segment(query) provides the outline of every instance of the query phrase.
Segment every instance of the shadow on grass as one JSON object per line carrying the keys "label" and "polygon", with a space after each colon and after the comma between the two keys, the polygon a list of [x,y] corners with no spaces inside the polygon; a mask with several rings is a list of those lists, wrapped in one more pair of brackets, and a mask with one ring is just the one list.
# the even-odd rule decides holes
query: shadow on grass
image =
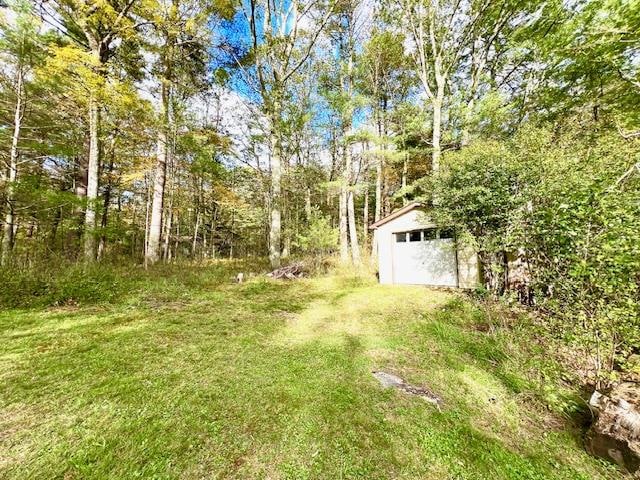
{"label": "shadow on grass", "polygon": [[[257,279],[242,285],[231,284],[229,270],[188,274],[177,270],[133,296],[157,302],[140,306],[130,299],[84,317],[82,307],[67,318],[63,312],[38,314],[45,327],[28,338],[3,338],[3,344],[19,354],[0,387],[3,407],[35,412],[23,425],[12,425],[7,467],[0,467],[0,475],[9,478],[128,478],[223,477],[242,478],[398,478],[535,479],[539,478],[586,479],[565,462],[532,447],[535,438],[516,450],[502,440],[475,428],[462,400],[452,399],[452,409],[439,413],[419,399],[381,388],[371,375],[370,336],[389,334],[383,327],[391,321],[405,336],[402,351],[425,355],[416,346],[434,342],[444,353],[438,364],[451,362],[458,371],[474,361],[492,374],[506,362],[496,344],[474,345],[482,340],[456,331],[462,322],[436,316],[439,327],[408,317],[414,306],[396,304],[396,291],[384,291],[390,297],[355,308],[352,301],[365,302],[379,290],[360,290],[369,285],[367,281],[338,279],[327,288],[309,281],[279,282]],[[354,330],[342,328],[313,330],[320,335],[339,335],[339,342],[325,342],[315,336],[298,343],[274,342],[274,337],[286,330],[287,318],[279,312],[318,314],[317,306],[323,306],[321,322],[343,322],[359,315]],[[12,322],[29,321],[33,312],[21,312]],[[200,274],[210,283],[187,288]],[[56,323],[70,322],[71,328],[54,329]],[[416,292],[405,288],[405,299]]]}
{"label": "shadow on grass", "polygon": [[550,431],[561,431],[567,433],[573,446],[582,451],[585,431],[592,418],[587,405],[588,392],[561,385],[562,366],[542,349],[532,350],[529,345],[530,339],[527,331],[500,329],[493,332],[484,332],[468,326],[486,322],[482,311],[471,303],[455,299],[433,314],[424,316],[424,321],[416,325],[415,332],[430,339],[437,345],[442,358],[441,364],[452,370],[460,372],[473,365],[498,381],[510,394],[523,398],[536,407],[530,414],[539,416],[536,422],[543,424]]}

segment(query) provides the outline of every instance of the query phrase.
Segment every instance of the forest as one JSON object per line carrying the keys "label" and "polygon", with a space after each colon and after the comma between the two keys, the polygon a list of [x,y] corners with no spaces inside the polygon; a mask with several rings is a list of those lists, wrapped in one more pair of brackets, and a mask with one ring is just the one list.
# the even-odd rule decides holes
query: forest
{"label": "forest", "polygon": [[[640,1],[630,0],[0,0],[0,308],[8,315],[1,330],[11,337],[23,320],[30,326],[36,312],[115,302],[137,287],[133,310],[150,308],[141,290],[149,287],[159,305],[190,295],[205,295],[202,285],[219,285],[232,304],[252,312],[243,295],[253,294],[264,308],[291,295],[291,305],[303,304],[301,288],[251,279],[235,293],[220,279],[243,271],[250,278],[298,261],[311,271],[310,288],[328,294],[320,279],[327,275],[362,275],[370,281],[376,268],[377,238],[370,226],[405,205],[420,201],[439,224],[455,228],[456,241],[477,250],[481,271],[481,284],[467,295],[461,315],[497,315],[503,327],[518,315],[533,319],[520,345],[542,344],[564,356],[557,361],[571,374],[571,387],[602,391],[640,379]],[[447,468],[451,477],[432,472],[414,476],[362,464],[353,472],[322,464],[329,478],[488,478],[482,468],[470,476]],[[237,465],[237,478],[326,478],[313,469],[302,474],[261,470],[250,463]],[[194,470],[170,470],[174,465],[137,473],[148,478],[203,478]],[[525,276],[515,284],[506,275],[508,259],[514,256],[524,265]],[[541,395],[563,414],[578,407],[561,396]],[[536,469],[498,478],[556,478]],[[55,475],[61,471],[37,470],[17,472],[15,478]],[[561,374],[539,368],[535,386]],[[566,472],[557,478],[597,478],[594,472],[573,476]],[[75,463],[75,479],[92,477]],[[242,333],[252,340],[264,325]],[[184,287],[170,287],[183,274]],[[108,468],[93,477],[108,478]]]}

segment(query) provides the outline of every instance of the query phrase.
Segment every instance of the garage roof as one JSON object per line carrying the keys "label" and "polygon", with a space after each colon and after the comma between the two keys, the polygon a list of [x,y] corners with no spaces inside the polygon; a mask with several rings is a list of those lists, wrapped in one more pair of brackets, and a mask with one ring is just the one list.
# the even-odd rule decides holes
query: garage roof
{"label": "garage roof", "polygon": [[375,222],[368,227],[371,229],[375,229],[409,212],[414,209],[422,206],[421,202],[413,202],[397,210]]}

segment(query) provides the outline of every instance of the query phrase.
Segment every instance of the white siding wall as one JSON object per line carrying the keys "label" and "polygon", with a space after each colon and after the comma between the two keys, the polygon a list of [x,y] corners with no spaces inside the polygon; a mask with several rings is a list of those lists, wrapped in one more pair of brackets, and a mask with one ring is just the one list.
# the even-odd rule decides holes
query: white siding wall
{"label": "white siding wall", "polygon": [[[425,212],[415,209],[390,221],[377,228],[373,234],[377,235],[378,251],[379,281],[383,284],[393,284],[393,246],[394,240],[392,233],[428,228],[437,226],[429,218]],[[460,288],[473,288],[478,284],[479,278],[477,254],[468,248],[458,248],[458,280]]]}
{"label": "white siding wall", "polygon": [[382,284],[393,284],[393,255],[392,251],[393,245],[393,233],[435,226],[424,212],[414,209],[401,216],[394,219],[380,226],[376,231],[378,238],[378,249],[379,279]]}

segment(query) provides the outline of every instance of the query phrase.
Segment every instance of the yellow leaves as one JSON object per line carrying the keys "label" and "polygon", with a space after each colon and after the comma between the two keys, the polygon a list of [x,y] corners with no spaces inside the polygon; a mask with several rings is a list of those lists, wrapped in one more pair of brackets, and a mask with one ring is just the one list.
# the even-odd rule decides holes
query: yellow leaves
{"label": "yellow leaves", "polygon": [[242,199],[234,192],[225,185],[223,184],[217,183],[213,185],[214,196],[219,204],[226,206],[235,206],[240,205],[244,203]]}
{"label": "yellow leaves", "polygon": [[184,28],[185,32],[189,33],[190,34],[195,34],[197,31],[199,26],[197,21],[193,18],[190,18],[186,20]]}
{"label": "yellow leaves", "polygon": [[151,171],[155,164],[155,157],[151,156],[141,156],[136,159],[135,164],[128,172],[122,175],[122,180],[124,184],[132,184],[143,180],[146,174]]}
{"label": "yellow leaves", "polygon": [[35,71],[39,77],[63,87],[67,90],[78,100],[86,100],[87,95],[92,92],[97,93],[104,87],[104,79],[98,72],[97,60],[84,50],[74,45],[54,46],[49,49],[49,55],[43,67]]}
{"label": "yellow leaves", "polygon": [[44,65],[36,71],[37,75],[46,82],[53,84],[58,89],[62,89],[77,102],[84,105],[88,99],[89,95],[94,95],[105,107],[125,111],[141,110],[141,102],[138,94],[130,82],[123,82],[103,74],[98,60],[85,50],[73,45],[54,46],[49,49],[49,55]]}

